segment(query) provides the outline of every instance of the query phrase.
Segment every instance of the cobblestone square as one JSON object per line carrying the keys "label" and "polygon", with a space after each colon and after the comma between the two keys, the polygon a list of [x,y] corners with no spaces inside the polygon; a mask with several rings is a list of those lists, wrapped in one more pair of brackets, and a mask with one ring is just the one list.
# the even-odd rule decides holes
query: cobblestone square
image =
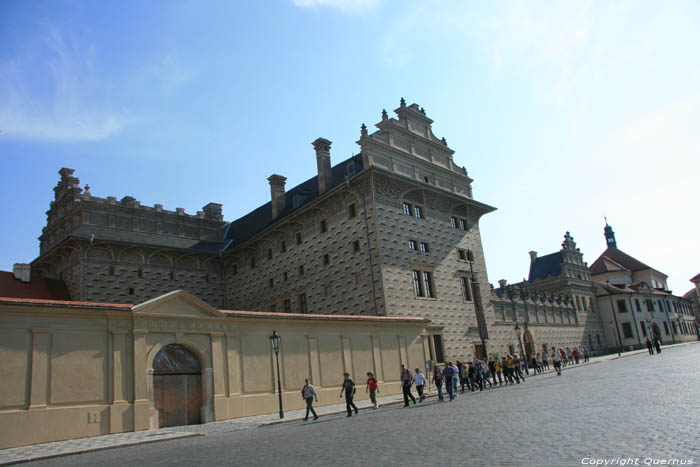
{"label": "cobblestone square", "polygon": [[32,462],[37,466],[93,466],[142,465],[147,466],[290,465],[514,465],[594,465],[607,460],[610,465],[660,465],[670,460],[678,465],[700,465],[700,345],[690,344],[665,349],[660,355],[650,356],[644,353],[568,369],[559,377],[552,373],[528,377],[525,383],[462,395],[453,402],[438,403],[434,397],[406,408],[399,404],[382,407],[378,410],[362,410],[359,415],[347,419],[344,414],[327,415],[314,422],[293,421],[281,424],[228,429],[225,422],[186,428],[205,435]]}

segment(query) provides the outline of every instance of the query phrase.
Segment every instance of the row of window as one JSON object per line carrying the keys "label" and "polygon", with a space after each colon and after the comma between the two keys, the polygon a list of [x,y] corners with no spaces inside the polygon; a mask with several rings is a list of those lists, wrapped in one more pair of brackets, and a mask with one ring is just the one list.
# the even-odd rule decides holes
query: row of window
{"label": "row of window", "polygon": [[[412,277],[415,296],[419,298],[436,298],[432,271],[420,269],[412,269]],[[467,277],[459,277],[462,293],[463,301],[473,301],[473,297],[471,280]]]}
{"label": "row of window", "polygon": [[[666,311],[668,312],[672,312],[670,303],[667,301],[654,301],[650,299],[644,299],[645,305],[648,312],[652,312],[657,311],[662,312]],[[620,299],[616,301],[617,303],[617,308],[619,313],[625,313],[629,311],[627,307],[627,301],[624,299]],[[681,313],[692,315],[692,310],[684,311],[684,304],[673,302],[673,309],[677,314],[680,307]],[[635,308],[637,312],[642,312],[641,300],[635,297]],[[664,309],[664,302],[665,304],[665,311]]]}
{"label": "row of window", "polygon": [[[685,321],[679,321],[678,326],[676,322],[672,322],[673,335],[678,335],[678,331],[680,328],[680,333],[684,335],[694,335],[695,333]],[[634,333],[630,321],[621,323],[623,338],[635,338]],[[648,332],[644,323],[638,323],[642,332],[642,337],[648,337]],[[669,327],[667,321],[662,322],[664,329],[665,335],[669,336]]]}
{"label": "row of window", "polygon": [[[297,312],[303,314],[308,313],[308,309],[306,293],[302,292],[297,295]],[[281,303],[282,305],[281,311],[285,313],[291,313],[291,298],[284,298]],[[273,313],[277,312],[277,302],[273,302],[269,304],[269,311]]]}
{"label": "row of window", "polygon": [[409,239],[408,241],[408,245],[410,250],[419,251],[426,253],[430,252],[430,249],[428,243],[424,242],[419,242],[415,240]]}
{"label": "row of window", "polygon": [[451,218],[450,216],[450,224],[451,228],[458,228],[461,230],[467,230],[467,222],[465,219],[452,216]]}
{"label": "row of window", "polygon": [[[421,219],[425,219],[424,211],[422,206],[409,203],[403,201],[403,213],[408,216],[410,216]],[[464,231],[468,230],[467,226],[468,226],[466,219],[458,217],[452,216],[450,218],[450,226],[453,228],[458,228]]]}

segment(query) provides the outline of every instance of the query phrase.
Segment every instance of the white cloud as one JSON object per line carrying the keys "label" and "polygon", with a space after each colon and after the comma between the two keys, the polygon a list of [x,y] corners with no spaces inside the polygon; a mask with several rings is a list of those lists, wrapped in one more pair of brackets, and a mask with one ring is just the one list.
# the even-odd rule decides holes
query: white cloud
{"label": "white cloud", "polygon": [[299,7],[310,8],[328,7],[337,9],[346,12],[359,12],[374,8],[379,4],[381,0],[292,0],[293,4]]}
{"label": "white cloud", "polygon": [[94,141],[106,139],[122,130],[129,122],[123,110],[114,108],[109,102],[108,83],[97,78],[94,71],[95,51],[93,47],[79,43],[50,25],[42,24],[36,33],[12,59],[0,63],[0,128],[4,138],[43,141],[66,142]]}

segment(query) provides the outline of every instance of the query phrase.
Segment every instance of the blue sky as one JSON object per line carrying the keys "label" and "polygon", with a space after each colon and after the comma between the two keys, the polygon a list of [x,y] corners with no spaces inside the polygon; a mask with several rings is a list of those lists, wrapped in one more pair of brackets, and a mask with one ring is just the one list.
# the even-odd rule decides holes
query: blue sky
{"label": "blue sky", "polygon": [[517,281],[527,274],[530,249],[545,254],[559,250],[564,233],[569,230],[590,263],[603,251],[604,214],[615,229],[619,248],[669,275],[671,288],[680,295],[692,287],[688,280],[700,271],[700,224],[697,197],[700,168],[700,28],[700,4],[694,1],[528,2],[459,2],[356,0],[274,0],[258,2],[189,1],[115,2],[7,0],[0,2],[0,217],[0,269],[10,270],[14,262],[29,262],[38,255],[38,240],[61,167],[71,167],[96,197],[132,195],[144,205],[163,204],[167,210],[182,207],[192,214],[211,201],[223,203],[225,220],[233,220],[269,200],[268,175],[282,173],[293,187],[317,171],[311,142],[320,136],[333,140],[332,160],[336,162],[357,153],[360,125],[379,122],[382,108],[392,111],[403,97],[424,107],[439,137],[445,136],[458,164],[465,165],[474,181],[475,198],[500,209],[482,219],[481,226],[490,281]]}

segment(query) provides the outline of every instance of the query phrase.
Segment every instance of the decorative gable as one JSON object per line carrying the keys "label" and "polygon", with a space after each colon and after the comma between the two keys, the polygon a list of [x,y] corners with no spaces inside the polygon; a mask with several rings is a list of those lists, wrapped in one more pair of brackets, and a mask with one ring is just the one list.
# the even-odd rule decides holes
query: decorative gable
{"label": "decorative gable", "polygon": [[181,290],[177,290],[137,305],[133,307],[132,311],[134,315],[170,316],[181,318],[221,318],[226,315],[185,291]]}

